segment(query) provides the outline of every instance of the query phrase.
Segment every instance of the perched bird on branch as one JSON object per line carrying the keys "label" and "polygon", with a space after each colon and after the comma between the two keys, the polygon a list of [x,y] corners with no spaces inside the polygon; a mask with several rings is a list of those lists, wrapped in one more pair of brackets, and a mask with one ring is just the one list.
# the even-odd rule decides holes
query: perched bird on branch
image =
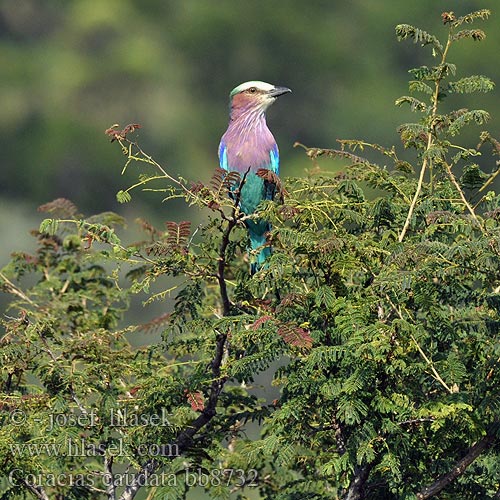
{"label": "perched bird on branch", "polygon": [[[244,181],[240,194],[240,210],[248,216],[254,212],[261,201],[274,199],[275,184],[266,179],[265,170],[272,172],[275,176],[279,176],[279,153],[277,144],[266,123],[265,111],[279,96],[291,92],[289,88],[276,86],[260,81],[250,81],[241,84],[232,90],[230,94],[230,118],[228,127],[221,139],[219,147],[219,157],[220,167],[228,172],[237,171]],[[258,250],[257,255],[251,259],[251,275],[261,268],[266,259],[271,254],[271,249],[266,239],[266,233],[270,231],[270,223],[264,220],[247,220],[246,224],[249,234],[251,250]]]}

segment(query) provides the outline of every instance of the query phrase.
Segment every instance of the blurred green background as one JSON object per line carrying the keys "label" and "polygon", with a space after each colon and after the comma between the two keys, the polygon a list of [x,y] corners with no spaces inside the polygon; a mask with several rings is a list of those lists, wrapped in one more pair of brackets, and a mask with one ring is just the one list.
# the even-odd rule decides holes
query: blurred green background
{"label": "blurred green background", "polygon": [[[296,140],[311,146],[336,147],[336,138],[362,138],[387,145],[400,143],[395,129],[400,123],[418,118],[405,109],[395,108],[393,100],[407,92],[408,67],[431,63],[430,50],[417,48],[410,42],[397,43],[393,27],[399,23],[409,23],[445,35],[439,13],[453,9],[458,15],[481,8],[491,8],[494,16],[477,26],[486,30],[487,39],[480,43],[467,40],[453,48],[450,59],[458,65],[458,75],[485,74],[500,82],[500,15],[494,11],[498,0],[444,1],[426,0],[408,1],[256,0],[0,0],[0,55],[1,61],[0,98],[0,144],[2,155],[0,174],[0,266],[7,262],[11,251],[32,248],[28,231],[44,217],[36,212],[36,206],[60,196],[72,199],[86,215],[105,210],[118,210],[130,219],[139,215],[159,222],[190,217],[175,206],[161,205],[161,195],[143,193],[126,206],[117,206],[115,192],[130,183],[138,172],[132,168],[125,178],[119,176],[124,160],[117,145],[110,143],[103,131],[112,124],[141,123],[139,139],[143,147],[171,172],[192,180],[207,180],[217,163],[217,143],[227,124],[228,91],[245,80],[258,79],[291,87],[294,94],[284,97],[270,110],[268,121],[280,145],[283,175],[301,175],[310,164],[301,150],[292,148]],[[493,116],[488,129],[498,137],[500,118],[495,109],[496,91],[491,94],[454,97],[449,106],[486,108]],[[469,144],[476,145],[479,128]]]}

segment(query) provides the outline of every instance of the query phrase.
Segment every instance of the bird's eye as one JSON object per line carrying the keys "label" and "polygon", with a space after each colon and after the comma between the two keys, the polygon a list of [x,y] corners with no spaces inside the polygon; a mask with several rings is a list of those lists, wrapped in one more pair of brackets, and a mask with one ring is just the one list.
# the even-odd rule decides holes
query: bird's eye
{"label": "bird's eye", "polygon": [[254,94],[252,93],[256,93],[257,90],[256,87],[252,87],[248,89],[248,92]]}

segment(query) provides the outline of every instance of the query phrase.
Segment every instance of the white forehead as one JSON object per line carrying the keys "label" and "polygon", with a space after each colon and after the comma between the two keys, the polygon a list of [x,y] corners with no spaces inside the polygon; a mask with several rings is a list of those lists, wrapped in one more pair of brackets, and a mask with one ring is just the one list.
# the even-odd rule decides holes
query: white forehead
{"label": "white forehead", "polygon": [[259,90],[268,92],[274,89],[274,85],[265,82],[259,81],[249,81],[241,84],[232,90],[231,95],[234,95],[238,93],[243,92],[253,87],[257,88]]}

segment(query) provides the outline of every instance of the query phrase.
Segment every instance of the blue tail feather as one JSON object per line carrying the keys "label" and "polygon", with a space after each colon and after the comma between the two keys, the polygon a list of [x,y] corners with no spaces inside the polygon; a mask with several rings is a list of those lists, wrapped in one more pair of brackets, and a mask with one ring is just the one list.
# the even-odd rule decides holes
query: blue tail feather
{"label": "blue tail feather", "polygon": [[272,251],[271,247],[267,244],[266,234],[270,229],[270,224],[264,221],[258,221],[253,227],[249,225],[248,228],[250,240],[250,249],[254,251],[259,250],[256,255],[252,254],[251,256],[252,262],[250,271],[252,275],[263,267],[267,258],[271,255]]}

